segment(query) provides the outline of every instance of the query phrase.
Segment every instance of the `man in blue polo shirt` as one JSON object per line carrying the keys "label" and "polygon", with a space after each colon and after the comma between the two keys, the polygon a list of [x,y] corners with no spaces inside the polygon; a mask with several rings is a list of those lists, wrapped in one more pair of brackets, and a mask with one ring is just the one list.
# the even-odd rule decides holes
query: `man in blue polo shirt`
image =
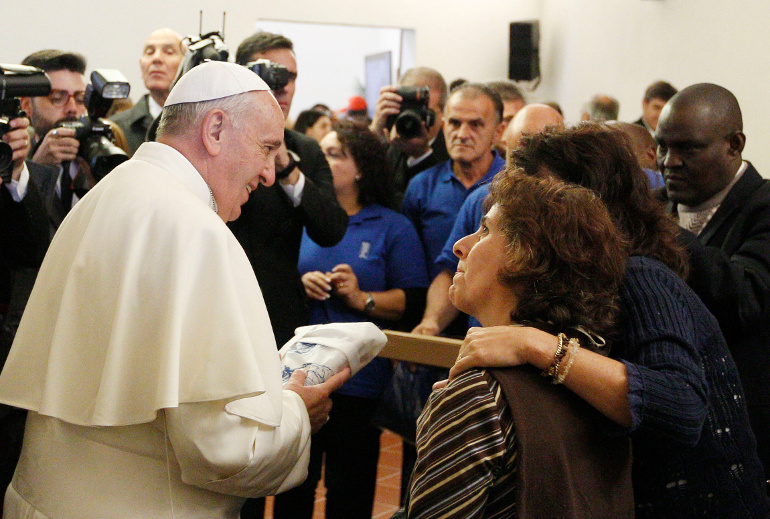
{"label": "man in blue polo shirt", "polygon": [[502,118],[503,104],[499,94],[482,84],[467,83],[453,91],[448,100],[444,112],[444,134],[450,160],[421,172],[410,181],[403,202],[402,211],[415,225],[426,253],[431,279],[441,271],[433,262],[439,255],[450,233],[459,210],[467,196],[480,186],[490,182],[496,173],[503,169],[505,162],[494,150],[493,146],[500,138],[504,129]]}

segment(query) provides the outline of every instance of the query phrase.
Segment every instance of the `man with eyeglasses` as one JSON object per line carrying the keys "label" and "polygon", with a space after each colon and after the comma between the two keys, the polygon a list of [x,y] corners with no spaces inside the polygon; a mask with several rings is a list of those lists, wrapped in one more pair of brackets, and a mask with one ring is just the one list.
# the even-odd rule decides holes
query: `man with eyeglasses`
{"label": "man with eyeglasses", "polygon": [[39,68],[45,71],[50,78],[52,89],[48,96],[22,98],[21,103],[22,107],[27,113],[34,131],[34,139],[30,159],[37,163],[57,166],[66,161],[75,160],[80,143],[74,137],[74,129],[59,128],[53,130],[61,120],[74,120],[86,114],[84,99],[86,87],[85,73],[87,60],[80,54],[55,50],[42,50],[29,55],[23,60],[22,64]]}

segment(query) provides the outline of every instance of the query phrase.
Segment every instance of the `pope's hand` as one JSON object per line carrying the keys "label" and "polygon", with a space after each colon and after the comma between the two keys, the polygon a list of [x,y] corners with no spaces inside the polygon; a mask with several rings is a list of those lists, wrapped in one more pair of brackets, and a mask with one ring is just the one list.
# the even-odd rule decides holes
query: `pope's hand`
{"label": "pope's hand", "polygon": [[325,382],[312,386],[303,386],[308,373],[302,370],[296,370],[283,388],[296,392],[301,397],[305,404],[308,412],[311,426],[311,432],[315,433],[328,421],[329,413],[332,407],[331,394],[342,386],[351,376],[350,368],[346,368],[330,378]]}

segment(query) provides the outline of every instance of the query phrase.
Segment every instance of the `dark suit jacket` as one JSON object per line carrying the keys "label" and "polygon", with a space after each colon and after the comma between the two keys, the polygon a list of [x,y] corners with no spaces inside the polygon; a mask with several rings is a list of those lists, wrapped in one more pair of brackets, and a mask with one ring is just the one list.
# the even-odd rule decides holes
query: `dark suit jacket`
{"label": "dark suit jacket", "polygon": [[252,192],[248,201],[242,208],[241,216],[229,224],[231,229],[245,250],[254,270],[263,294],[275,336],[279,347],[293,336],[296,327],[308,324],[309,314],[305,299],[305,293],[297,268],[302,229],[306,226],[309,237],[322,246],[332,246],[341,240],[347,229],[347,215],[337,202],[334,192],[331,171],[322,151],[315,140],[297,132],[285,130],[284,137],[288,148],[297,153],[300,158],[299,168],[306,178],[301,204],[296,209],[277,181],[270,187],[261,186]]}
{"label": "dark suit jacket", "polygon": [[446,146],[443,131],[440,131],[431,146],[433,152],[427,157],[416,165],[409,167],[407,165],[408,155],[392,146],[388,148],[388,158],[393,170],[394,180],[394,184],[397,195],[397,206],[400,207],[407,186],[410,180],[418,173],[435,165],[446,161],[450,159]]}
{"label": "dark suit jacket", "polygon": [[[688,283],[717,318],[738,368],[745,393],[753,429],[758,441],[759,453],[765,467],[765,473],[770,475],[770,181],[763,179],[750,163],[748,168],[726,196],[718,210],[697,238],[690,233],[684,233],[691,262],[691,270]],[[676,206],[669,202],[669,211],[675,212]]]}
{"label": "dark suit jacket", "polygon": [[145,142],[147,132],[153,121],[149,111],[149,94],[145,94],[132,108],[115,114],[110,119],[116,123],[124,132],[130,148],[129,156],[133,155],[141,144]]}
{"label": "dark suit jacket", "polygon": [[5,187],[0,187],[0,286],[4,287],[5,292],[0,296],[1,302],[7,305],[7,314],[0,330],[0,369],[3,364],[33,285],[39,267],[45,255],[50,239],[50,219],[46,209],[46,200],[54,196],[54,188],[58,175],[58,169],[27,161],[27,166],[31,175],[26,195],[21,202],[15,202]]}

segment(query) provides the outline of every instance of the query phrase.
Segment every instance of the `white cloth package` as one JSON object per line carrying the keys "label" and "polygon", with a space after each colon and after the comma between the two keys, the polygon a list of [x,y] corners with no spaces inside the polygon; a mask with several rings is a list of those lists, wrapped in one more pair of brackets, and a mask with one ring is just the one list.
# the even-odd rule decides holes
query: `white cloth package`
{"label": "white cloth package", "polygon": [[297,369],[304,369],[309,373],[304,385],[308,386],[322,383],[349,365],[353,376],[377,355],[387,342],[386,336],[377,326],[370,322],[361,322],[357,323],[335,323],[300,327],[295,330],[295,336],[282,347],[279,352],[281,359],[283,384],[287,383],[292,373]]}

